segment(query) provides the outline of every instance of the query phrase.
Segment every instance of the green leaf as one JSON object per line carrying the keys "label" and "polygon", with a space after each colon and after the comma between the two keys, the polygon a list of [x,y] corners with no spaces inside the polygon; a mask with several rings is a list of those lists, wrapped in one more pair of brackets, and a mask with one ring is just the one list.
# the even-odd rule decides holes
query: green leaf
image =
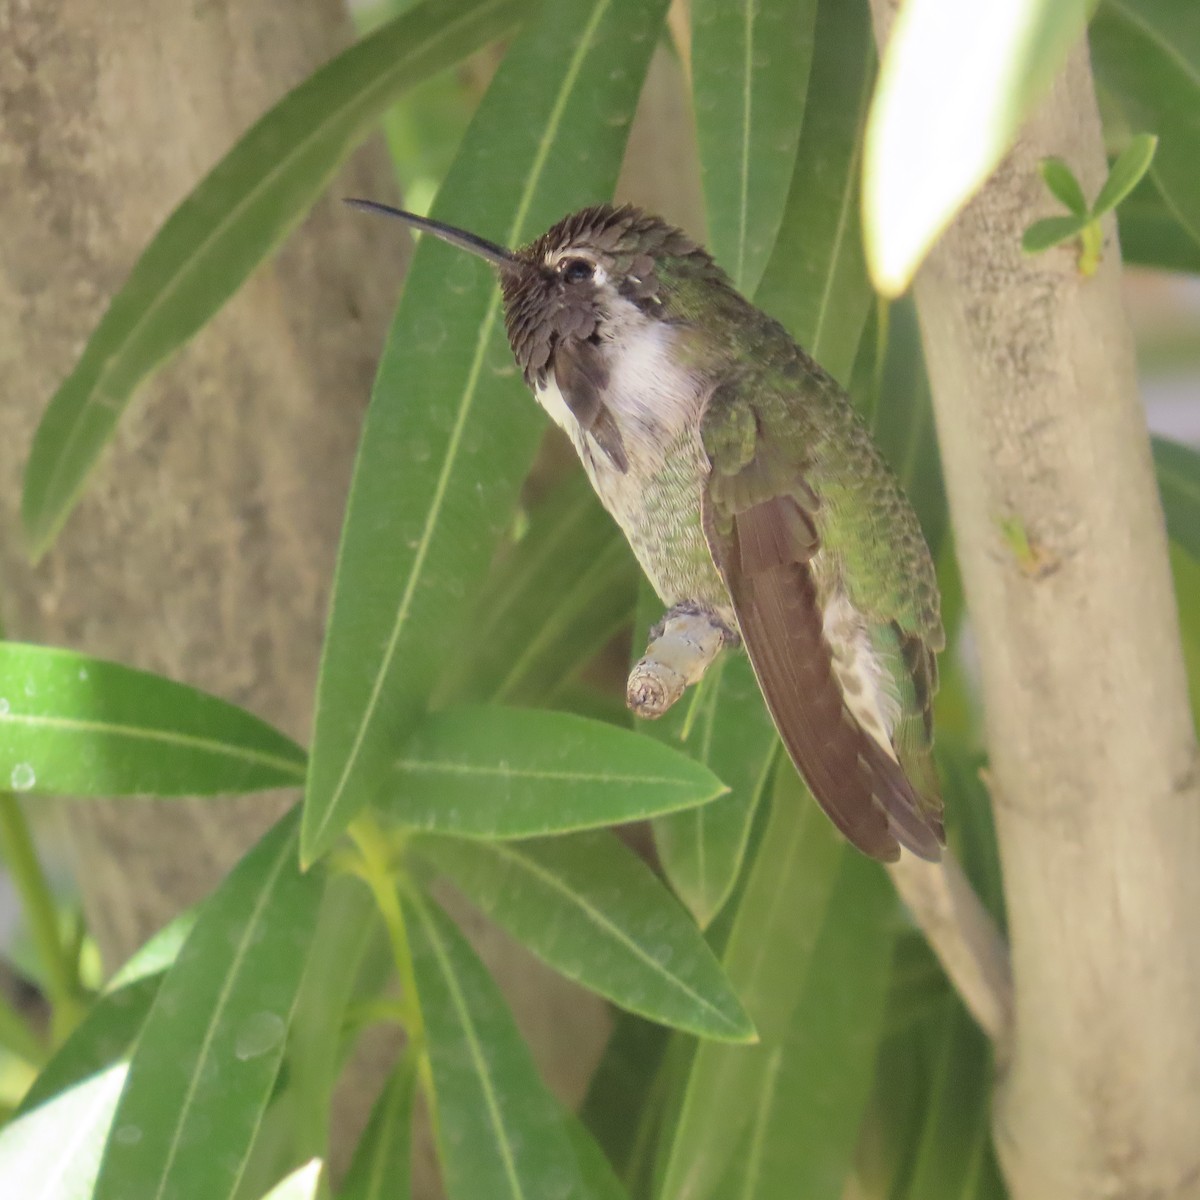
{"label": "green leaf", "polygon": [[1025,253],[1030,254],[1040,253],[1062,243],[1078,237],[1091,222],[1089,217],[1056,216],[1037,220],[1027,227],[1022,236],[1022,248]]}
{"label": "green leaf", "polygon": [[1121,252],[1125,262],[1159,269],[1200,274],[1200,242],[1191,234],[1164,200],[1155,183],[1151,171],[1127,198],[1118,211]]}
{"label": "green leaf", "polygon": [[924,1107],[925,1117],[916,1148],[915,1161],[903,1196],[911,1200],[965,1200],[973,1195],[991,1152],[991,1094],[993,1082],[988,1041],[954,996],[947,996],[933,1022],[933,1041],[931,1085]]}
{"label": "green leaf", "polygon": [[424,1016],[434,1092],[435,1127],[444,1183],[450,1200],[530,1200],[551,1195],[566,1200],[586,1200],[588,1195],[569,1132],[568,1119],[539,1078],[530,1055],[492,979],[447,916],[413,897],[407,907],[416,919],[409,922],[413,966]]}
{"label": "green leaf", "polygon": [[874,45],[868,6],[839,0],[822,0],[817,9],[814,54],[799,148],[779,234],[754,302],[784,324],[795,339],[837,379],[847,384],[872,299],[861,239],[859,176],[862,131],[874,77]]}
{"label": "green leaf", "polygon": [[435,703],[497,700],[507,703],[545,703],[561,691],[564,681],[597,653],[630,618],[637,589],[637,565],[615,522],[602,508],[582,469],[573,469],[566,480],[535,509],[521,538],[502,556],[482,589],[474,617],[464,629],[457,663],[438,691]]}
{"label": "green leaf", "polygon": [[383,813],[406,828],[481,838],[518,838],[565,832],[625,822],[706,803],[726,790],[709,770],[676,751],[630,731],[566,713],[488,707],[451,710],[428,717],[394,763],[379,805]]}
{"label": "green leaf", "polygon": [[5,642],[0,645],[0,781],[14,790],[101,796],[139,794],[186,795],[244,791],[297,784],[304,778],[305,753],[292,741],[255,716],[220,699],[162,677],[65,650]]}
{"label": "green leaf", "polygon": [[298,810],[292,810],[248,853],[204,905],[193,930],[160,987],[133,1056],[96,1187],[95,1200],[191,1200],[224,1200],[234,1195],[276,1079],[325,882],[318,873],[300,874],[297,864]]}
{"label": "green leaf", "polygon": [[691,52],[693,95],[698,146],[707,212],[709,248],[740,290],[752,295],[770,254],[780,223],[799,141],[812,55],[816,0],[693,0]]}
{"label": "green leaf", "polygon": [[25,1200],[91,1200],[101,1157],[128,1068],[125,1064],[118,1064],[69,1088],[35,1109],[24,1113],[0,1130],[0,1174],[6,1194]]}
{"label": "green leaf", "polygon": [[141,257],[95,331],[75,369],[52,399],[36,434],[26,476],[22,518],[34,557],[46,551],[72,508],[135,388],[213,315],[303,216],[353,147],[367,135],[394,99],[412,84],[456,62],[513,26],[526,7],[520,0],[429,0],[328,62],[265,114],[171,215]]}
{"label": "green leaf", "polygon": [[629,1197],[604,1153],[580,1120],[568,1114],[568,1134],[575,1152],[586,1196],[591,1200],[629,1200]]}
{"label": "green leaf", "polygon": [[1051,157],[1043,160],[1040,164],[1040,170],[1044,180],[1051,193],[1073,214],[1080,217],[1086,217],[1089,211],[1087,202],[1081,186],[1071,168],[1060,158]]}
{"label": "green leaf", "polygon": [[407,1200],[411,1194],[410,1174],[412,1129],[416,1073],[414,1059],[406,1056],[385,1086],[374,1106],[366,1129],[359,1143],[337,1200]]}
{"label": "green leaf", "polygon": [[1123,114],[1130,127],[1157,133],[1159,142],[1149,171],[1164,199],[1195,240],[1200,241],[1200,192],[1194,167],[1200,155],[1200,126],[1194,118],[1200,107],[1200,28],[1193,5],[1173,0],[1103,0],[1088,31],[1096,79]]}
{"label": "green leaf", "polygon": [[1097,218],[1116,208],[1133,190],[1149,170],[1157,148],[1158,138],[1152,135],[1143,133],[1134,136],[1115,162],[1093,206],[1092,215]]}
{"label": "green leaf", "polygon": [[1008,150],[1024,117],[1047,88],[1086,27],[1090,0],[1016,0],[984,10],[952,0],[910,0],[895,23],[881,65],[879,81],[866,129],[864,176],[864,215],[867,258],[876,288],[890,297],[903,293],[932,244]]}
{"label": "green leaf", "polygon": [[558,972],[637,1014],[702,1036],[733,1041],[753,1040],[754,1030],[708,946],[682,908],[644,863],[611,833],[606,831],[517,843],[472,842],[448,838],[421,838],[414,848],[444,871],[469,899]]}
{"label": "green leaf", "polygon": [[664,743],[684,749],[726,783],[731,793],[708,804],[654,819],[653,831],[661,864],[671,884],[701,927],[706,928],[730,897],[744,860],[754,815],[774,765],[778,740],[746,655],[728,653],[712,668],[717,678],[706,682],[694,701],[700,708],[692,722],[690,696],[651,728]]}
{"label": "green leaf", "polygon": [[[518,378],[501,326],[498,288],[483,262],[426,238],[414,258],[376,382],[351,489],[322,664],[302,839],[303,858],[309,862],[333,843],[362,804],[377,792],[398,740],[404,739],[421,713],[448,657],[475,586],[483,579],[497,539],[507,524],[543,425]],[[436,217],[514,245],[539,233],[569,210],[610,194],[620,164],[626,135],[665,6],[664,0],[560,0],[542,7],[505,56],[435,204]]]}
{"label": "green leaf", "polygon": [[1152,441],[1153,456],[1169,535],[1195,559],[1200,560],[1200,452],[1188,446],[1156,436]]}
{"label": "green leaf", "polygon": [[862,1112],[868,1098],[888,983],[896,901],[888,880],[880,868],[843,844],[791,771],[783,771],[777,788],[772,815],[732,928],[725,957],[726,970],[760,1033],[760,1044],[749,1048],[703,1042],[694,1057],[660,1195],[694,1198],[731,1195],[780,1200],[835,1200],[842,1195]]}
{"label": "green leaf", "polygon": [[291,1173],[267,1194],[262,1200],[314,1200],[319,1194],[323,1164],[320,1159],[312,1159]]}

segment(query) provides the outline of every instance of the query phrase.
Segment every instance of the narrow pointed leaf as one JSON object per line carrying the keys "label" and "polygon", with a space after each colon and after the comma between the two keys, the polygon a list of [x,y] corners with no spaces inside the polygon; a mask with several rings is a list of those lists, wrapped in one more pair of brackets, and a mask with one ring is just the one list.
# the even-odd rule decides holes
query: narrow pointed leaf
{"label": "narrow pointed leaf", "polygon": [[1149,169],[1157,147],[1158,140],[1155,136],[1143,133],[1135,136],[1117,158],[1093,206],[1093,217],[1099,217],[1117,207],[1134,189]]}
{"label": "narrow pointed leaf", "polygon": [[405,828],[483,838],[519,838],[591,828],[634,820],[705,803],[724,793],[724,785],[703,765],[646,737],[600,722],[565,713],[501,708],[464,708],[428,716],[394,764],[379,802],[381,811]]}
{"label": "narrow pointed leaf", "polygon": [[1188,446],[1157,436],[1152,441],[1154,460],[1169,535],[1195,559],[1200,560],[1200,452]]}
{"label": "narrow pointed leaf", "polygon": [[1055,216],[1034,221],[1024,232],[1021,240],[1022,249],[1028,254],[1038,253],[1077,237],[1090,222],[1089,217]]}
{"label": "narrow pointed leaf", "polygon": [[19,1106],[18,1115],[38,1107],[54,1096],[129,1055],[153,1002],[166,971],[174,962],[195,922],[197,907],[185,911],[151,937],[112,977],[101,994],[93,1001],[84,1018],[40,1072]]}
{"label": "narrow pointed leaf", "polygon": [[270,1191],[262,1200],[314,1200],[319,1195],[323,1165],[321,1159],[313,1159],[291,1173]]}
{"label": "narrow pointed leaf", "polygon": [[470,842],[463,839],[422,838],[415,848],[444,871],[467,897],[557,971],[631,1011],[701,1036],[734,1041],[752,1040],[754,1031],[717,961],[689,917],[647,866],[612,834],[605,831],[516,843]]}
{"label": "narrow pointed leaf", "polygon": [[95,1190],[95,1200],[193,1200],[226,1200],[234,1196],[277,1075],[325,881],[318,873],[300,874],[297,863],[298,812],[294,809],[245,857],[204,905],[194,928],[161,986],[134,1053]]}
{"label": "narrow pointed leaf", "polygon": [[730,653],[712,669],[720,673],[694,701],[701,707],[688,729],[692,697],[686,697],[663,719],[654,723],[653,732],[667,745],[677,746],[711,769],[729,788],[731,793],[708,804],[655,819],[653,827],[655,842],[664,873],[701,928],[706,928],[726,903],[740,873],[755,812],[766,787],[776,755],[778,740],[746,655]]}
{"label": "narrow pointed leaf", "polygon": [[599,1145],[579,1119],[568,1113],[568,1135],[575,1153],[587,1200],[630,1200],[629,1196]]}
{"label": "narrow pointed leaf", "polygon": [[957,0],[910,0],[898,15],[885,51],[866,132],[864,174],[864,214],[867,257],[875,287],[889,297],[903,293],[932,243],[1009,149],[1022,120],[1049,85],[1086,26],[1090,0],[1020,0],[983,7],[960,4]]}
{"label": "narrow pointed leaf", "polygon": [[[375,386],[354,476],[335,580],[333,605],[321,668],[302,847],[307,862],[331,845],[360,806],[376,793],[398,741],[407,736],[447,663],[455,635],[512,509],[544,425],[518,377],[501,329],[499,289],[486,265],[428,238],[416,253]],[[436,203],[434,216],[512,245],[528,240],[572,209],[612,193],[629,125],[665,7],[662,0],[558,0],[544,6],[511,47],[484,98]]]}
{"label": "narrow pointed leaf", "polygon": [[1124,201],[1118,212],[1121,252],[1124,262],[1173,271],[1200,274],[1200,241],[1191,233],[1164,199],[1155,182],[1152,170]]}
{"label": "narrow pointed leaf", "polygon": [[414,1061],[407,1055],[384,1088],[374,1106],[366,1129],[357,1147],[342,1187],[338,1190],[338,1200],[408,1200],[411,1194],[411,1143],[416,1074]]}
{"label": "narrow pointed leaf", "polygon": [[589,1197],[569,1133],[568,1118],[540,1080],[529,1053],[495,984],[452,922],[441,911],[418,900],[409,906],[413,967],[420,996],[433,1079],[439,1159],[449,1200],[530,1200],[544,1196],[581,1200]]}
{"label": "narrow pointed leaf", "polygon": [[822,0],[818,7],[815,32],[816,42],[800,143],[779,234],[754,301],[788,328],[797,341],[838,380],[847,384],[873,297],[862,249],[860,187],[861,137],[874,79],[874,45],[868,6],[836,0]]}
{"label": "narrow pointed leaf", "polygon": [[1194,166],[1200,153],[1200,127],[1194,119],[1200,104],[1200,34],[1191,5],[1174,0],[1104,0],[1088,30],[1093,66],[1099,83],[1125,117],[1130,127],[1157,135],[1158,143],[1149,172],[1168,206],[1196,240],[1200,242],[1200,191]]}
{"label": "narrow pointed leaf", "polygon": [[629,619],[636,598],[638,573],[636,563],[616,524],[601,506],[582,469],[576,470],[535,509],[522,538],[505,553],[484,585],[476,612],[463,634],[458,662],[437,691],[438,708],[448,700],[543,704],[560,692],[566,679],[594,656]]}
{"label": "narrow pointed leaf", "polygon": [[6,1194],[23,1200],[92,1200],[96,1176],[127,1071],[127,1064],[117,1064],[72,1086],[40,1106],[20,1116],[0,1130],[0,1176]]}
{"label": "narrow pointed leaf", "polygon": [[0,782],[18,792],[34,791],[83,795],[186,795],[241,791],[296,784],[304,780],[305,754],[295,743],[252,714],[218,698],[159,676],[69,651],[17,643],[1,643],[0,648]]}
{"label": "narrow pointed leaf", "polygon": [[136,387],[219,309],[308,209],[343,160],[404,89],[459,60],[513,26],[526,7],[518,0],[428,0],[324,65],[260,119],[173,213],[142,255],[91,338],[77,366],[53,398],[36,435],[26,475],[23,512],[26,535],[35,557],[45,551],[66,519]]}
{"label": "narrow pointed leaf", "polygon": [[888,983],[896,900],[880,867],[842,844],[790,771],[784,773],[776,792],[774,811],[730,933],[724,964],[760,1034],[760,1044],[747,1048],[703,1042],[692,1064],[660,1194],[702,1200],[711,1196],[835,1200],[842,1194],[853,1153],[859,1120],[869,1093]]}
{"label": "narrow pointed leaf", "polygon": [[816,0],[692,0],[692,80],[698,144],[707,214],[709,248],[741,291],[753,293],[768,258],[780,223],[799,141],[812,54]]}
{"label": "narrow pointed leaf", "polygon": [[1088,215],[1088,205],[1081,186],[1072,170],[1061,158],[1046,158],[1040,165],[1041,174],[1050,192],[1074,215],[1084,217]]}

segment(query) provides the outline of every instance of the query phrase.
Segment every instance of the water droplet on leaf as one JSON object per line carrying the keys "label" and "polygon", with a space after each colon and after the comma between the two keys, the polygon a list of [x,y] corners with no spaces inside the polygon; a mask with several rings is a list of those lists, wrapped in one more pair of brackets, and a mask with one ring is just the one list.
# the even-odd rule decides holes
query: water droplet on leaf
{"label": "water droplet on leaf", "polygon": [[13,791],[26,791],[31,789],[36,782],[36,775],[33,766],[27,763],[18,763],[11,769],[10,782]]}
{"label": "water droplet on leaf", "polygon": [[263,1055],[282,1043],[286,1030],[284,1020],[275,1013],[264,1011],[255,1014],[245,1020],[238,1030],[234,1048],[236,1057],[244,1061]]}

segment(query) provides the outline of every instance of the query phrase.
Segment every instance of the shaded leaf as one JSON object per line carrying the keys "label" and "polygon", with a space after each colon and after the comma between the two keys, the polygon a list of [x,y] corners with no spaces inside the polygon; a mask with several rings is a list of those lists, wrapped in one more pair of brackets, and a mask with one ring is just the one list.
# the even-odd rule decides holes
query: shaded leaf
{"label": "shaded leaf", "polygon": [[411,1193],[410,1169],[411,1164],[412,1121],[415,1093],[416,1073],[414,1060],[406,1055],[382,1091],[373,1108],[366,1130],[360,1140],[343,1184],[338,1193],[338,1200],[407,1200]]}
{"label": "shaded leaf", "polygon": [[587,1200],[629,1200],[629,1197],[604,1153],[582,1123],[568,1113],[568,1134],[575,1153]]}
{"label": "shaded leaf", "polygon": [[1030,254],[1038,253],[1064,242],[1078,237],[1091,221],[1089,217],[1055,216],[1035,221],[1023,232],[1021,245],[1024,252]]}
{"label": "shaded leaf", "polygon": [[550,1195],[567,1200],[585,1200],[589,1196],[570,1135],[568,1118],[540,1080],[527,1048],[492,979],[451,921],[440,911],[410,897],[412,960],[425,1022],[428,1052],[433,1078],[436,1135],[443,1178],[450,1200],[477,1200],[481,1197],[518,1200]]}
{"label": "shaded leaf", "polygon": [[780,225],[799,140],[812,55],[816,0],[693,0],[691,51],[693,94],[698,148],[707,213],[708,247],[742,292],[753,294]]}
{"label": "shaded leaf", "polygon": [[719,1195],[837,1200],[842,1192],[882,1030],[896,902],[881,868],[843,845],[791,770],[780,773],[771,819],[735,917],[723,962],[760,1034],[760,1045],[745,1048],[704,1042],[696,1051],[660,1194],[698,1199]]}
{"label": "shaded leaf", "polygon": [[895,23],[881,63],[879,81],[866,129],[864,173],[864,233],[869,267],[877,289],[890,297],[903,292],[935,239],[1008,150],[1025,115],[1049,85],[1086,27],[1089,0],[1018,0],[984,9],[950,0],[911,0]]}
{"label": "shaded leaf", "polygon": [[1134,136],[1127,147],[1118,156],[1093,206],[1093,217],[1099,217],[1117,207],[1134,189],[1149,169],[1157,147],[1158,140],[1155,136],[1143,133]]}
{"label": "shaded leaf", "polygon": [[1192,235],[1162,198],[1151,175],[1146,175],[1117,211],[1122,257],[1128,263],[1168,270],[1200,274],[1200,242]]}
{"label": "shaded leaf", "polygon": [[125,794],[182,795],[240,791],[295,784],[304,778],[305,754],[295,743],[252,714],[222,700],[160,676],[64,650],[7,642],[0,644],[0,779],[14,790],[105,796]]}
{"label": "shaded leaf", "polygon": [[868,6],[839,0],[822,0],[817,9],[814,54],[799,148],[778,236],[754,302],[783,323],[796,340],[836,378],[847,385],[873,295],[867,275],[861,239],[859,179],[862,129],[874,79],[874,45]]}
{"label": "shaded leaf", "polygon": [[1194,167],[1200,153],[1200,126],[1194,118],[1200,106],[1200,30],[1192,5],[1172,0],[1106,0],[1100,6],[1088,31],[1093,65],[1097,79],[1132,127],[1158,135],[1158,145],[1149,171],[1168,206],[1196,240],[1200,242],[1200,187]]}
{"label": "shaded leaf", "polygon": [[45,552],[72,508],[136,387],[215,313],[308,209],[344,158],[406,87],[453,63],[511,28],[526,7],[518,0],[429,0],[328,62],[265,114],[171,215],[140,258],[89,341],[77,366],[55,395],[36,433],[27,471],[22,510],[26,534],[35,557]]}
{"label": "shaded leaf", "polygon": [[678,752],[628,730],[566,713],[500,708],[463,708],[429,716],[395,762],[379,804],[382,812],[406,828],[484,838],[515,838],[565,832],[640,819],[712,801],[726,789],[709,770]]}
{"label": "shaded leaf", "polygon": [[447,838],[421,838],[415,844],[416,850],[436,863],[472,901],[554,969],[629,1010],[701,1036],[736,1041],[753,1039],[752,1027],[713,954],[683,909],[645,864],[611,833],[600,832],[517,843],[472,842]]}
{"label": "shaded leaf", "polygon": [[1072,170],[1062,159],[1050,157],[1040,162],[1040,171],[1047,186],[1053,195],[1074,215],[1082,217],[1088,215],[1088,205],[1081,186]]}
{"label": "shaded leaf", "polygon": [[[376,793],[395,750],[425,707],[474,590],[484,575],[532,457],[542,424],[518,377],[501,328],[499,291],[486,265],[433,239],[424,239],[414,259],[376,382],[351,489],[322,661],[302,841],[303,858],[309,862],[333,843],[362,804]],[[620,164],[627,131],[665,6],[662,0],[560,0],[542,7],[505,56],[441,190],[435,216],[513,245],[533,237],[572,208],[610,194]]]}
{"label": "shaded leaf", "polygon": [[1195,559],[1200,560],[1200,452],[1191,447],[1160,437],[1151,439],[1156,472],[1169,535]]}
{"label": "shaded leaf", "polygon": [[754,816],[774,764],[778,741],[747,656],[728,651],[712,669],[717,675],[694,700],[700,710],[687,730],[691,713],[690,696],[651,728],[665,744],[677,746],[711,769],[729,788],[731,793],[705,805],[654,819],[654,839],[665,874],[700,926],[706,928],[727,901],[741,869]]}
{"label": "shaded leaf", "polygon": [[297,865],[298,810],[292,810],[242,860],[204,905],[194,928],[161,985],[134,1052],[95,1191],[95,1200],[128,1200],[132,1195],[152,1200],[224,1200],[234,1195],[277,1075],[325,881],[316,873],[301,875]]}

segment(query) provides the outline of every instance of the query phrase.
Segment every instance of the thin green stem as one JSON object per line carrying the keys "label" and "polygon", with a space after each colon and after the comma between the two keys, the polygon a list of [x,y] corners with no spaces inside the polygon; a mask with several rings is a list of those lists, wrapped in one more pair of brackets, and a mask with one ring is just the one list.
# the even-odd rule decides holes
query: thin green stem
{"label": "thin green stem", "polygon": [[416,1054],[422,1087],[430,1097],[433,1093],[432,1071],[426,1050],[424,1021],[412,959],[411,946],[393,872],[393,853],[387,837],[372,814],[368,812],[358,817],[351,825],[348,831],[359,853],[355,870],[371,890],[387,932],[401,988],[400,1014],[412,1052]]}
{"label": "thin green stem", "polygon": [[51,1031],[54,1044],[60,1044],[83,1016],[75,967],[61,934],[52,892],[35,850],[24,813],[17,799],[9,792],[0,792],[0,854],[6,862],[22,902],[24,912],[42,969],[48,999],[52,1009]]}

